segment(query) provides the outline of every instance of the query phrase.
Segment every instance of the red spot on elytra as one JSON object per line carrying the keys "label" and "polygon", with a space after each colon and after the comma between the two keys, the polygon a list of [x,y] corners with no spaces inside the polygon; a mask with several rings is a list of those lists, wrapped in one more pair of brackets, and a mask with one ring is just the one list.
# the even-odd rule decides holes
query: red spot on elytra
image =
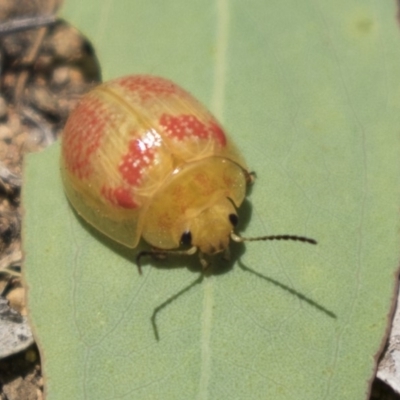
{"label": "red spot on elytra", "polygon": [[128,147],[128,151],[122,158],[119,168],[119,170],[125,182],[126,182],[132,186],[136,186],[140,185],[143,175],[150,166],[151,166],[155,156],[156,149],[148,142],[141,139],[134,139],[129,142]]}
{"label": "red spot on elytra", "polygon": [[182,140],[193,137],[196,137],[203,140],[210,139],[215,139],[222,147],[226,145],[226,137],[223,130],[216,122],[212,121],[208,124],[202,122],[194,115],[188,114],[184,114],[176,116],[167,114],[163,114],[160,119],[160,124],[165,130],[167,135],[178,140]]}
{"label": "red spot on elytra", "polygon": [[226,136],[223,130],[217,123],[213,122],[210,124],[210,128],[212,135],[217,141],[221,146],[221,147],[225,147],[226,145]]}
{"label": "red spot on elytra", "polygon": [[119,85],[124,89],[128,91],[137,93],[139,96],[141,101],[145,101],[151,99],[162,96],[175,94],[180,96],[188,94],[185,91],[176,85],[172,82],[166,79],[149,75],[139,75],[137,76],[129,76],[122,78],[118,80]]}
{"label": "red spot on elytra", "polygon": [[68,120],[63,133],[63,153],[66,165],[69,171],[74,174],[79,178],[88,178],[92,172],[91,160],[90,157],[92,153],[96,151],[100,144],[100,140],[104,131],[106,123],[105,107],[102,102],[94,97],[89,97],[82,101],[73,112],[71,116]]}
{"label": "red spot on elytra", "polygon": [[130,209],[137,208],[138,206],[133,199],[131,194],[128,189],[122,187],[112,188],[105,186],[101,187],[101,195],[112,204],[123,208]]}

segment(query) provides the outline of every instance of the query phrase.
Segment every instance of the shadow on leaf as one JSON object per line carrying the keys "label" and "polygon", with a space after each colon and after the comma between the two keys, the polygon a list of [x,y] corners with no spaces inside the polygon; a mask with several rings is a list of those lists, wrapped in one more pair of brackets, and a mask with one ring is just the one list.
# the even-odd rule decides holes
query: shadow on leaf
{"label": "shadow on leaf", "polygon": [[331,311],[304,295],[292,288],[284,284],[283,284],[276,280],[266,276],[246,266],[239,260],[238,264],[241,269],[247,272],[251,273],[260,278],[267,281],[284,290],[295,296],[306,303],[320,311],[331,318],[337,319],[337,315]]}

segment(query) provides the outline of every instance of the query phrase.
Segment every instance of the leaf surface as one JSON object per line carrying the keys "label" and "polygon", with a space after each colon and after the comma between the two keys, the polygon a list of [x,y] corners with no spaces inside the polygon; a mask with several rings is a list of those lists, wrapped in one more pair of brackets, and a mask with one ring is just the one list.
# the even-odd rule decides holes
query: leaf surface
{"label": "leaf surface", "polygon": [[[28,285],[31,319],[41,350],[48,399],[248,399],[366,399],[369,385],[386,332],[399,262],[399,212],[400,194],[399,153],[400,55],[395,2],[325,1],[182,1],[68,1],[62,15],[88,35],[98,53],[105,80],[125,74],[148,73],[165,76],[185,87],[210,108],[222,122],[258,176],[241,214],[243,236],[294,233],[318,239],[318,246],[289,242],[256,242],[234,248],[232,264],[226,266],[216,259],[213,274],[200,281],[198,260],[172,259],[165,263],[149,261],[140,277],[134,262],[135,252],[122,248],[85,225],[72,211],[64,195],[59,174],[59,145],[28,157],[25,173],[24,202],[25,279]],[[155,340],[153,318],[161,340]]]}

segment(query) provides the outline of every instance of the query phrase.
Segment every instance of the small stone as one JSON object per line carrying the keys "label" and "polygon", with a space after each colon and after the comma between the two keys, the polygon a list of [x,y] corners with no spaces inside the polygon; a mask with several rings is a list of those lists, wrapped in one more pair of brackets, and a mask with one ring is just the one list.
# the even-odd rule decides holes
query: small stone
{"label": "small stone", "polygon": [[51,41],[56,58],[57,57],[66,60],[70,62],[82,58],[84,46],[84,42],[83,39],[77,30],[71,27],[64,25],[60,25],[55,31]]}
{"label": "small stone", "polygon": [[34,363],[38,358],[37,352],[33,349],[28,349],[25,354],[25,358],[28,362],[33,363]]}
{"label": "small stone", "polygon": [[47,54],[40,54],[38,57],[38,58],[35,63],[35,68],[38,70],[45,70],[51,68],[53,61],[54,61],[52,56]]}
{"label": "small stone", "polygon": [[2,120],[6,119],[7,115],[7,104],[5,100],[1,95],[0,97],[0,120]]}
{"label": "small stone", "polygon": [[12,13],[14,8],[15,8],[15,3],[14,5],[15,0],[4,0],[6,1],[2,1],[0,11],[0,20],[3,21],[7,21]]}
{"label": "small stone", "polygon": [[23,148],[25,144],[29,137],[29,133],[27,131],[23,131],[14,137],[13,143],[19,148]]}
{"label": "small stone", "polygon": [[0,140],[4,141],[8,141],[12,139],[13,135],[11,128],[7,125],[3,124],[0,124]]}
{"label": "small stone", "polygon": [[46,88],[42,87],[38,87],[30,89],[30,101],[33,106],[37,109],[49,114],[56,115],[57,113],[57,104],[56,100],[52,94]]}
{"label": "small stone", "polygon": [[4,162],[4,161],[6,158],[9,146],[9,145],[4,142],[5,141],[0,141],[0,162]]}
{"label": "small stone", "polygon": [[81,70],[77,68],[71,68],[69,74],[71,85],[76,87],[77,86],[79,87],[84,85],[85,81],[84,77]]}
{"label": "small stone", "polygon": [[4,87],[7,88],[13,88],[16,84],[16,76],[15,72],[11,71],[5,71],[2,75],[2,79]]}
{"label": "small stone", "polygon": [[67,84],[70,80],[70,71],[69,67],[65,66],[61,66],[54,69],[52,79],[52,83],[58,86],[63,86]]}
{"label": "small stone", "polygon": [[13,135],[14,135],[20,132],[21,126],[21,122],[19,114],[15,111],[11,110],[11,112],[9,112],[8,121],[8,125],[13,133]]}
{"label": "small stone", "polygon": [[19,135],[15,138],[15,144],[20,148],[23,153],[30,153],[38,151],[45,146],[46,140],[45,136],[41,130],[37,129],[32,129],[28,132],[24,132]]}
{"label": "small stone", "polygon": [[9,300],[10,306],[11,307],[22,315],[26,317],[27,313],[25,298],[25,289],[21,287],[16,287],[8,293],[7,298]]}

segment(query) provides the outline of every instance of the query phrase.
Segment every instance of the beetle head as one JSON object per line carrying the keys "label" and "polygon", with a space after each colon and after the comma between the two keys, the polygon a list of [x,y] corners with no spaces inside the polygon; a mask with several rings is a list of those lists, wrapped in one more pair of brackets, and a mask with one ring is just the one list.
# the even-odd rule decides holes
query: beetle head
{"label": "beetle head", "polygon": [[221,198],[216,202],[201,211],[195,210],[188,210],[185,216],[185,228],[181,237],[181,245],[194,246],[198,248],[200,252],[205,254],[210,255],[226,251],[229,247],[230,237],[237,218],[236,211],[231,201],[226,198]]}

